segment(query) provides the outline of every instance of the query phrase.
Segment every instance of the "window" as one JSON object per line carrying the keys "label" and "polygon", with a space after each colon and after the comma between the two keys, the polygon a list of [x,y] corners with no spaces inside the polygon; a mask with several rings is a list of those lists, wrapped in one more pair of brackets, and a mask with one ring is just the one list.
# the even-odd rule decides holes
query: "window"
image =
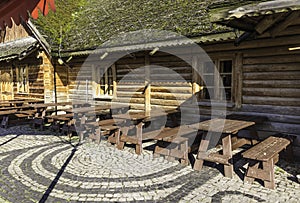
{"label": "window", "polygon": [[[209,62],[205,63],[204,62],[204,66],[202,74],[203,79],[202,82],[203,90],[201,94],[201,99],[204,100],[221,100],[221,98],[226,98],[227,101],[232,101],[232,60],[217,60],[213,62],[215,63],[214,64]],[[219,82],[220,80],[223,81],[223,88]],[[219,71],[219,74],[215,72],[215,69]],[[225,95],[222,95],[224,91]]]}
{"label": "window", "polygon": [[26,66],[22,66],[20,67],[16,67],[16,75],[17,91],[19,93],[29,93],[29,88],[28,71],[28,67]]}
{"label": "window", "polygon": [[93,74],[93,92],[94,98],[108,97],[112,97],[114,96],[116,79],[115,68],[113,65],[112,67],[110,67],[105,70],[98,67],[94,67]]}

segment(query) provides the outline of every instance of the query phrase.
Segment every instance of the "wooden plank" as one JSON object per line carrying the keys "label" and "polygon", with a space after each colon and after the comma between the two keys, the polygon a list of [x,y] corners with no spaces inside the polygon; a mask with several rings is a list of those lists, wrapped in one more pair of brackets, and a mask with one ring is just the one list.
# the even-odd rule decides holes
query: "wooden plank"
{"label": "wooden plank", "polygon": [[300,116],[300,106],[291,107],[289,106],[275,106],[267,104],[268,105],[257,105],[247,104],[243,104],[242,109],[243,112],[247,113],[247,114],[252,112],[272,114],[292,115],[298,116],[299,114]]}
{"label": "wooden plank", "polygon": [[251,143],[250,141],[244,138],[239,138],[237,141],[232,143],[232,150],[234,150],[241,147],[241,146],[245,146],[243,145]]}
{"label": "wooden plank", "polygon": [[285,89],[299,89],[300,87],[300,80],[244,80],[243,83],[243,87],[246,88],[269,88],[273,90],[278,88]]}
{"label": "wooden plank", "polygon": [[208,148],[209,142],[209,137],[207,133],[204,133],[201,139],[200,145],[198,151],[196,159],[194,165],[194,170],[200,171],[202,169],[204,161],[201,157],[201,154],[206,153],[206,152]]}
{"label": "wooden plank", "polygon": [[276,155],[281,151],[287,147],[290,143],[291,142],[287,139],[283,138],[278,138],[280,139],[277,139],[268,145],[263,151],[263,153],[257,154],[259,155],[255,158],[258,160],[264,161],[268,161]]}
{"label": "wooden plank", "polygon": [[[285,63],[283,64],[279,63],[277,64],[264,64],[246,65],[244,63],[243,68],[243,72],[247,73],[256,72],[260,72],[258,73],[265,72],[276,72],[295,71],[299,71],[299,63]],[[287,54],[291,54],[291,52],[289,51],[287,51],[286,55]],[[285,47],[286,50],[288,50],[288,48],[289,47]],[[254,53],[256,53],[257,55],[257,53],[256,49]],[[274,49],[273,47],[272,50]],[[245,53],[244,55],[246,55]]]}
{"label": "wooden plank", "polygon": [[299,105],[299,98],[292,98],[274,97],[270,97],[264,96],[266,97],[256,96],[243,96],[243,104],[261,105],[266,105],[283,106],[291,106],[298,107]]}
{"label": "wooden plank", "polygon": [[292,88],[243,88],[243,95],[248,96],[262,96],[281,97],[300,98],[300,89]]}
{"label": "wooden plank", "polygon": [[282,19],[286,14],[282,13],[284,14],[281,14],[275,17],[272,15],[266,16],[261,20],[259,22],[255,27],[256,33],[257,31],[260,35],[262,34],[271,27],[278,21]]}
{"label": "wooden plank", "polygon": [[292,12],[289,14],[290,15],[286,17],[284,21],[283,21],[278,24],[271,30],[270,31],[271,36],[274,37],[276,36],[283,31],[290,25],[292,24],[292,22],[299,18],[299,13],[297,12]]}
{"label": "wooden plank", "polygon": [[254,122],[244,121],[233,120],[227,119],[211,119],[213,120],[209,120],[201,122],[196,124],[190,125],[190,127],[195,128],[200,130],[218,132],[228,133],[229,134],[234,133],[240,130],[241,129],[248,127],[255,124]]}
{"label": "wooden plank", "polygon": [[273,56],[268,56],[258,57],[248,58],[244,58],[244,62],[243,63],[247,65],[262,64],[273,64],[277,63],[279,64],[300,62],[300,58],[292,55],[275,55]]}
{"label": "wooden plank", "polygon": [[271,177],[269,179],[271,180],[266,179],[262,179],[264,180],[264,183],[265,187],[272,189],[276,188],[275,187],[274,174],[274,162],[272,158],[271,160],[267,162],[263,162],[263,168],[267,173],[267,177]]}
{"label": "wooden plank", "polygon": [[270,172],[265,170],[251,167],[251,168],[248,169],[247,176],[251,178],[257,178],[262,180],[266,180],[270,181],[271,179],[271,177]]}
{"label": "wooden plank", "polygon": [[259,72],[245,73],[243,74],[244,80],[299,80],[300,78],[300,76],[299,71],[286,71],[284,72]]}
{"label": "wooden plank", "polygon": [[272,158],[281,151],[285,148],[290,144],[290,141],[288,139],[284,138],[270,136],[266,139],[248,150],[242,154],[243,157],[255,160],[266,161],[270,160]]}

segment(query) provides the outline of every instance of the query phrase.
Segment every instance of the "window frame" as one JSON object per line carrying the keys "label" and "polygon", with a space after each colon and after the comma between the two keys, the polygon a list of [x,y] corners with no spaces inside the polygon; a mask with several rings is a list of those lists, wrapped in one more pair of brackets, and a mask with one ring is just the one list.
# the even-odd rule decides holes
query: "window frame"
{"label": "window frame", "polygon": [[[228,56],[224,57],[216,57],[212,58],[212,62],[214,63],[214,67],[218,70],[219,74],[213,73],[214,77],[214,86],[218,88],[214,88],[214,99],[210,98],[210,99],[205,98],[205,90],[204,92],[206,86],[203,80],[201,78],[200,81],[201,89],[200,96],[198,104],[204,106],[211,106],[211,103],[217,104],[221,102],[223,103],[220,99],[221,94],[220,92],[219,85],[219,81],[222,74],[220,71],[221,66],[221,62],[226,61],[231,61],[231,66],[232,64],[231,71],[231,96],[230,100],[226,100],[226,103],[227,107],[233,107],[235,106],[236,92],[237,92],[235,88],[236,85],[234,83],[236,76],[236,70],[235,63],[236,65],[235,58],[232,56]],[[206,75],[204,74],[206,73],[202,72],[202,76]],[[203,64],[203,69],[205,65],[205,61]]]}
{"label": "window frame", "polygon": [[[103,73],[101,72],[105,70],[99,67],[93,66],[92,69],[92,85],[93,99],[112,99],[115,97],[116,93],[116,69],[115,65],[113,65],[106,69],[107,70]],[[99,76],[103,75],[102,76],[102,77]]]}
{"label": "window frame", "polygon": [[[15,67],[16,73],[16,80],[17,94],[29,94],[29,69],[28,65],[20,65],[22,66]],[[22,80],[22,81],[20,80],[21,78]],[[22,75],[21,73],[22,71]],[[25,73],[25,77],[24,75]],[[25,82],[24,80],[25,78]]]}

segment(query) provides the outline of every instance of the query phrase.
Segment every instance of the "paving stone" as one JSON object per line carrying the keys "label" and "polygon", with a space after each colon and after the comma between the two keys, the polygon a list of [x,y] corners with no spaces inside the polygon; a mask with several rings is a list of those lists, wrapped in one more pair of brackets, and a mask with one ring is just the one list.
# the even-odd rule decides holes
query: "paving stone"
{"label": "paving stone", "polygon": [[266,201],[271,202],[300,202],[299,183],[287,178],[299,173],[299,163],[291,164],[281,160],[276,167],[277,171],[275,177],[277,186],[275,190],[266,189],[258,183],[246,184],[236,175],[233,179],[225,178],[215,167],[205,166],[201,172],[192,171],[191,166],[182,167],[178,162],[169,162],[162,157],[154,158],[151,151],[144,150],[141,156],[134,154],[134,149],[129,146],[122,151],[115,149],[113,145],[108,146],[104,140],[100,145],[86,142],[76,147],[76,140],[71,144],[67,142],[65,136],[59,137],[48,131],[36,131],[27,126],[14,126],[0,131],[0,202],[38,202],[43,199],[47,202],[156,202],[218,202],[222,201],[233,202],[239,201],[248,202]]}

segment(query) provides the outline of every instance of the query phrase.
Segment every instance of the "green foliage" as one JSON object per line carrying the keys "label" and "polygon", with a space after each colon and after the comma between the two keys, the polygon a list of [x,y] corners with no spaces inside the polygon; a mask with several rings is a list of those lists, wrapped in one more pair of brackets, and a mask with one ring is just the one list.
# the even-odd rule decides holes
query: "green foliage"
{"label": "green foliage", "polygon": [[80,14],[80,12],[85,5],[87,0],[55,0],[56,8],[56,12],[51,11],[47,16],[43,16],[40,14],[38,19],[33,22],[41,31],[47,37],[47,41],[53,46],[57,47],[62,42],[66,41],[68,36],[69,36],[71,31],[72,25],[74,23],[74,19]]}

